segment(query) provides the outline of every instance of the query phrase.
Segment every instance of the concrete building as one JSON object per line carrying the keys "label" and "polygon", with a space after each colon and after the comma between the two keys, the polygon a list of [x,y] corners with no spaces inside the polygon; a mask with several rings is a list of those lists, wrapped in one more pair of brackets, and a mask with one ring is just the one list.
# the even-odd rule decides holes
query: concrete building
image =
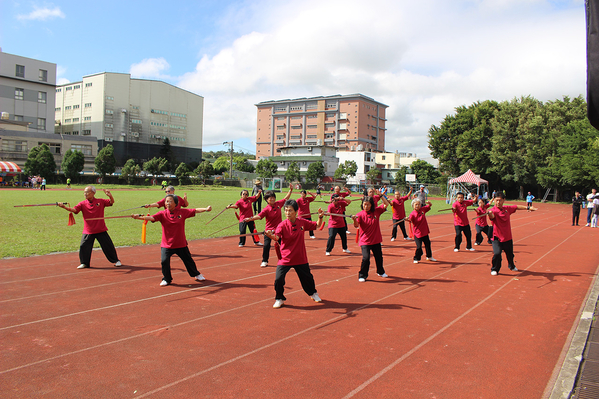
{"label": "concrete building", "polygon": [[0,112],[8,114],[7,118],[11,121],[26,122],[29,126],[28,130],[43,133],[53,133],[55,99],[54,95],[56,82],[56,64],[5,53],[0,50]]}
{"label": "concrete building", "polygon": [[342,164],[346,161],[350,160],[356,162],[357,168],[356,176],[348,178],[346,185],[353,184],[357,185],[365,184],[366,180],[366,173],[372,168],[377,168],[376,153],[368,151],[337,151],[337,157],[339,160],[339,164]]}
{"label": "concrete building", "polygon": [[262,102],[257,104],[257,114],[256,157],[259,159],[279,155],[283,148],[296,145],[313,146],[329,146],[348,151],[364,151],[383,152],[385,147],[386,119],[386,112],[387,106],[361,94],[337,95],[323,97],[304,98]]}
{"label": "concrete building", "polygon": [[336,149],[332,147],[322,146],[292,146],[281,148],[280,156],[274,156],[269,158],[278,166],[277,175],[283,176],[291,163],[295,161],[300,168],[300,174],[304,182],[307,171],[310,164],[316,162],[323,163],[325,174],[325,180],[332,180],[335,172],[338,167],[339,160],[336,156]]}
{"label": "concrete building", "polygon": [[165,139],[169,139],[174,157],[179,162],[200,162],[202,155],[203,115],[203,97],[160,81],[137,79],[132,79],[129,74],[104,72],[83,77],[82,81],[57,86],[54,131],[64,135],[97,137],[99,149],[109,144],[113,145],[118,164],[122,165],[130,158],[143,162],[160,155],[160,150]]}

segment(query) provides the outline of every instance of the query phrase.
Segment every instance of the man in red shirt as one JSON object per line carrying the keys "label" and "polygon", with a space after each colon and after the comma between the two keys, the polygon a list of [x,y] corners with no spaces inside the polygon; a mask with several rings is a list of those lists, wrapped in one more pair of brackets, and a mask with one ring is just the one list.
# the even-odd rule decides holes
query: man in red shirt
{"label": "man in red shirt", "polygon": [[[312,220],[310,213],[310,203],[314,201],[316,196],[315,194],[307,192],[306,190],[301,190],[300,195],[302,196],[296,200],[299,208],[298,212],[298,217],[308,220]],[[310,229],[309,234],[311,239],[315,239],[314,231]],[[311,197],[308,197],[307,194],[311,194]]]}
{"label": "man in red shirt", "polygon": [[[177,196],[178,201],[176,207],[179,208],[184,207],[188,207],[189,204],[187,198],[186,192],[183,197]],[[145,208],[149,208],[154,207],[161,208],[161,207],[166,209],[165,204],[166,196],[164,198],[154,203],[144,205]],[[165,190],[165,195],[171,195],[175,195],[175,190],[174,186],[168,186]]]}
{"label": "man in red shirt", "polygon": [[412,193],[411,187],[406,196],[401,196],[399,189],[396,189],[394,196],[395,197],[391,202],[391,204],[393,211],[392,217],[393,225],[391,241],[395,241],[397,234],[397,230],[398,224],[403,234],[404,240],[411,240],[406,232],[405,224],[404,220],[406,216],[405,211],[405,207],[404,202],[409,199],[409,198]]}
{"label": "man in red shirt", "polygon": [[295,269],[304,291],[316,302],[322,302],[317,292],[313,276],[311,273],[307,257],[304,238],[304,234],[306,230],[313,230],[320,227],[323,222],[324,213],[322,209],[319,209],[319,216],[318,223],[301,218],[299,218],[297,212],[299,207],[295,200],[286,200],[284,204],[285,215],[287,219],[279,224],[274,231],[270,229],[265,229],[265,235],[270,240],[279,241],[281,246],[281,258],[278,262],[274,286],[276,294],[275,301],[273,308],[280,308],[286,299],[284,295],[285,276],[291,268]]}
{"label": "man in red shirt", "polygon": [[512,238],[510,218],[512,213],[516,212],[516,210],[522,210],[535,211],[538,209],[532,206],[512,205],[504,205],[505,195],[500,191],[495,198],[495,206],[486,212],[493,223],[493,253],[491,275],[497,275],[501,267],[502,260],[501,257],[501,251],[505,252],[506,257],[509,269],[513,271],[518,271],[514,263],[513,242]]}
{"label": "man in red shirt", "polygon": [[[332,202],[333,196],[333,195],[337,195],[343,199],[350,195],[351,195],[351,191],[348,187],[344,187],[345,192],[341,192],[341,188],[339,186],[335,186],[331,195],[330,202]],[[346,229],[346,234],[350,234],[347,223],[346,219],[344,217],[343,221]]]}
{"label": "man in red shirt", "polygon": [[[249,227],[249,233],[253,233],[256,229],[254,221],[245,222],[245,219],[250,218],[255,214],[252,211],[252,204],[259,200],[261,201],[261,195],[262,191],[259,191],[257,196],[249,196],[249,191],[245,189],[241,191],[241,199],[232,205],[228,205],[226,209],[232,208],[235,209],[239,209],[239,230],[240,234],[238,247],[244,247],[247,238],[244,235]],[[260,246],[262,245],[259,240],[258,235],[252,236],[255,245]]]}
{"label": "man in red shirt", "polygon": [[[331,215],[328,222],[329,235],[325,255],[330,257],[330,253],[334,247],[335,241],[337,234],[340,236],[344,253],[351,253],[347,247],[347,238],[346,233],[347,229],[345,217]],[[338,194],[333,194],[331,198],[332,203],[328,207],[328,212],[332,214],[344,214],[346,208],[351,202],[351,200],[343,199]]]}
{"label": "man in red shirt", "polygon": [[66,210],[75,214],[82,212],[84,223],[83,233],[80,245],[79,255],[80,261],[79,269],[89,268],[90,264],[92,251],[95,240],[97,239],[107,259],[117,267],[122,265],[119,259],[114,245],[110,237],[107,232],[107,228],[104,219],[94,220],[88,220],[86,219],[104,218],[104,208],[114,204],[114,199],[109,190],[103,188],[103,192],[107,195],[109,199],[101,199],[95,198],[96,188],[93,186],[87,186],[84,190],[84,194],[85,200],[80,202],[74,207],[69,207],[62,203],[58,203],[58,206]]}
{"label": "man in red shirt", "polygon": [[422,202],[417,198],[412,200],[411,204],[414,210],[411,213],[406,219],[413,225],[414,240],[416,244],[416,249],[413,261],[416,264],[420,262],[423,253],[422,246],[424,244],[426,252],[426,260],[436,262],[436,259],[432,257],[431,243],[429,235],[429,228],[425,214],[431,209],[432,203],[427,200],[425,206],[422,206]]}
{"label": "man in red shirt", "polygon": [[170,265],[170,259],[175,253],[183,262],[189,275],[199,282],[206,279],[198,270],[189,250],[185,232],[185,219],[193,217],[198,213],[211,211],[211,206],[204,208],[189,209],[177,208],[178,198],[170,194],[165,198],[165,210],[159,212],[151,216],[135,215],[131,215],[134,219],[151,221],[153,223],[157,221],[161,223],[162,227],[161,254],[161,264],[163,276],[160,286],[166,286],[172,283],[172,277]]}
{"label": "man in red shirt", "polygon": [[454,214],[454,225],[456,234],[455,239],[455,245],[454,252],[458,252],[462,241],[462,232],[466,239],[466,249],[470,251],[474,251],[471,240],[471,230],[467,214],[467,207],[475,203],[471,200],[465,200],[463,193],[459,192],[456,196],[456,200],[452,206],[452,211]]}

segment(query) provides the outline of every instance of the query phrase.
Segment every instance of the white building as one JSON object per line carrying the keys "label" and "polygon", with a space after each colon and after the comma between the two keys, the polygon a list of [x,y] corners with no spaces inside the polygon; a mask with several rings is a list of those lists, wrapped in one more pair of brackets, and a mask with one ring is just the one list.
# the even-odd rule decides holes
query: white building
{"label": "white building", "polygon": [[366,174],[371,168],[375,168],[377,163],[376,160],[376,153],[367,151],[338,151],[337,156],[340,165],[349,160],[356,162],[358,168],[355,177],[349,177],[346,184],[364,184],[366,180]]}
{"label": "white building", "polygon": [[325,171],[325,180],[331,180],[338,166],[338,160],[336,156],[336,150],[334,147],[322,146],[309,146],[300,145],[281,148],[280,156],[275,156],[268,158],[278,166],[277,175],[284,175],[291,163],[296,162],[300,168],[300,174],[304,179],[310,164],[316,162],[322,163]]}
{"label": "white building", "polygon": [[203,97],[160,81],[137,79],[132,79],[129,74],[104,72],[83,77],[82,81],[57,86],[56,91],[55,122],[55,133],[97,137],[99,149],[109,144],[113,145],[118,164],[124,164],[129,157],[142,162],[160,155],[160,149],[165,139],[169,139],[175,159],[179,162],[200,161],[203,131]]}

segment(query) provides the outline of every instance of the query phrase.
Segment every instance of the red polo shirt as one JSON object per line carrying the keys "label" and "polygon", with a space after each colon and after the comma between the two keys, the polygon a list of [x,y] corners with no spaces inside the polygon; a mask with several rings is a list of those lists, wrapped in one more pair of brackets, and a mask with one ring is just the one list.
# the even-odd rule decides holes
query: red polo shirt
{"label": "red polo shirt", "polygon": [[470,200],[464,200],[461,204],[456,200],[452,206],[455,210],[454,217],[454,225],[459,226],[468,226],[469,224],[467,213],[467,208],[472,205],[474,201]]}
{"label": "red polo shirt", "polygon": [[[346,208],[348,204],[345,200],[337,200],[337,202],[334,202],[328,205],[328,212],[338,214],[344,214]],[[330,216],[328,223],[328,228],[345,228],[345,218],[338,216]]]}
{"label": "red polo shirt", "polygon": [[491,205],[487,204],[482,207],[477,208],[475,211],[477,215],[482,217],[477,218],[476,221],[476,225],[478,225],[482,227],[484,227],[488,226],[487,220],[487,216],[483,216],[480,215],[486,214],[487,210],[490,206]]}
{"label": "red polo shirt", "polygon": [[160,222],[162,226],[162,234],[161,247],[174,249],[179,248],[183,248],[187,246],[187,242],[185,232],[185,219],[196,216],[195,209],[176,208],[172,212],[166,209],[159,212],[153,215],[154,221]]}
{"label": "red polo shirt", "polygon": [[308,263],[305,245],[304,236],[305,231],[315,230],[317,227],[317,223],[300,218],[297,218],[293,224],[288,218],[280,223],[275,230],[275,234],[281,238],[281,245],[280,249],[281,253],[281,260],[278,261],[278,265],[300,265]]}
{"label": "red polo shirt", "polygon": [[357,214],[360,231],[359,245],[374,245],[382,242],[382,236],[380,228],[380,215],[386,211],[386,207],[382,205],[375,208],[373,212],[367,212],[363,210]]}
{"label": "red polo shirt", "polygon": [[401,197],[398,199],[393,199],[391,203],[393,210],[393,214],[392,218],[396,220],[397,220],[405,218],[405,207],[404,202],[409,198],[409,194],[405,196]]}
{"label": "red polo shirt", "polygon": [[[177,197],[177,201],[176,208],[181,208],[182,205],[184,200],[183,199],[182,197],[178,196]],[[158,208],[165,208],[166,210],[165,203],[166,197],[157,202],[158,206]]]}
{"label": "red polo shirt", "polygon": [[275,230],[277,226],[281,223],[282,219],[282,208],[286,200],[282,198],[282,200],[277,201],[272,205],[267,205],[259,214],[260,217],[266,219],[265,226],[265,230]]}
{"label": "red polo shirt", "polygon": [[94,198],[92,201],[84,200],[77,204],[74,209],[83,213],[84,223],[83,234],[95,234],[104,232],[108,230],[104,219],[88,221],[87,219],[96,218],[104,218],[104,208],[108,206],[112,206],[109,199],[102,199]]}
{"label": "red polo shirt", "polygon": [[501,209],[496,206],[490,209],[494,216],[492,220],[494,228],[493,229],[493,235],[498,238],[500,242],[504,242],[512,240],[510,217],[512,213],[516,212],[518,206],[514,205],[504,205]]}
{"label": "red polo shirt", "polygon": [[246,218],[250,218],[253,217],[252,203],[256,201],[257,197],[258,196],[251,196],[246,199],[248,200],[240,199],[234,204],[238,207],[239,213],[239,220],[242,221]]}
{"label": "red polo shirt", "polygon": [[409,218],[413,225],[413,232],[415,237],[420,238],[424,237],[430,233],[428,225],[425,214],[427,212],[431,209],[428,205],[420,208],[418,212],[415,210],[411,212]]}
{"label": "red polo shirt", "polygon": [[302,215],[306,215],[303,217],[306,218],[310,217],[310,203],[315,200],[315,198],[306,196],[305,198],[300,198],[295,201],[298,203],[298,216]]}

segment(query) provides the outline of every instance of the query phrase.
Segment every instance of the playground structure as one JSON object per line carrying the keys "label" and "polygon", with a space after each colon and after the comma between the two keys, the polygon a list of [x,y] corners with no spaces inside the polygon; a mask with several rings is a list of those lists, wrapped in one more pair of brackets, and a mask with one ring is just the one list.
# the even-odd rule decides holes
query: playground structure
{"label": "playground structure", "polygon": [[466,196],[468,192],[474,193],[473,188],[476,185],[476,196],[482,195],[483,198],[488,197],[488,190],[489,192],[488,182],[475,174],[470,169],[460,176],[455,178],[449,178],[447,187],[446,202],[449,204],[455,201],[457,193],[462,191]]}

